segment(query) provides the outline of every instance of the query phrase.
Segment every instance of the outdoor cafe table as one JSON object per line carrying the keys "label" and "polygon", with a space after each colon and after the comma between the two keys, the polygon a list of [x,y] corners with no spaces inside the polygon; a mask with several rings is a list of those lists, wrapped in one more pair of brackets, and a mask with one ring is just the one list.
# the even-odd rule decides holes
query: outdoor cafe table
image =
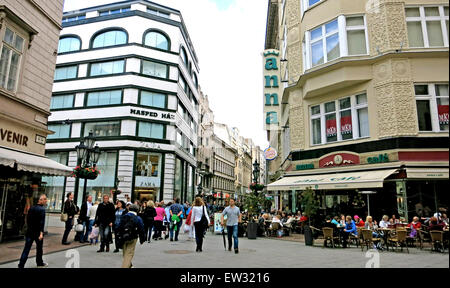
{"label": "outdoor cafe table", "polygon": [[388,238],[391,232],[396,230],[393,228],[377,228],[379,229],[375,229],[379,232],[383,232],[382,238],[383,240],[383,244],[386,248],[388,252],[389,249],[388,248]]}

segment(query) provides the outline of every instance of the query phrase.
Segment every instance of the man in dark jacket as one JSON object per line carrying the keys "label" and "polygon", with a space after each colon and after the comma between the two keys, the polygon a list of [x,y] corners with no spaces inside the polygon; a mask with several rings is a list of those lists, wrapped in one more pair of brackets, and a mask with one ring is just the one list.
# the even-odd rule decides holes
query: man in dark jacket
{"label": "man in dark jacket", "polygon": [[73,193],[69,192],[66,196],[67,196],[67,199],[64,204],[63,209],[64,213],[69,215],[68,216],[67,220],[65,223],[65,230],[63,235],[62,244],[64,245],[68,245],[71,243],[66,241],[72,228],[74,224],[74,217],[79,211],[78,207],[74,204],[74,200],[73,202],[74,197]]}
{"label": "man in dark jacket", "polygon": [[45,214],[45,207],[47,204],[47,199],[46,195],[41,195],[38,202],[36,206],[34,206],[28,211],[27,222],[27,230],[25,238],[25,246],[19,263],[17,268],[24,268],[26,262],[33,243],[36,242],[36,262],[38,267],[45,267],[49,265],[43,262],[42,255],[43,257],[43,240],[44,236]]}
{"label": "man in dark jacket", "polygon": [[106,246],[106,252],[109,252],[110,236],[111,231],[115,218],[115,208],[113,204],[109,200],[109,196],[104,194],[103,201],[100,205],[99,203],[94,223],[95,227],[99,227],[99,234],[101,237],[101,244],[100,249],[96,252],[104,252]]}
{"label": "man in dark jacket", "polygon": [[86,197],[86,202],[83,203],[81,207],[79,218],[82,222],[83,226],[83,231],[85,231],[84,236],[80,239],[80,243],[88,242],[88,237],[91,230],[89,218],[88,216],[89,210],[93,205],[92,200],[92,195],[91,197],[90,195]]}
{"label": "man in dark jacket", "polygon": [[[134,256],[137,240],[139,237],[141,246],[145,242],[146,238],[143,221],[137,214],[139,210],[139,206],[134,204],[129,207],[129,212],[122,217],[118,229],[122,244],[123,252],[123,261],[122,268],[132,268],[132,260]],[[126,233],[128,235],[123,235]]]}

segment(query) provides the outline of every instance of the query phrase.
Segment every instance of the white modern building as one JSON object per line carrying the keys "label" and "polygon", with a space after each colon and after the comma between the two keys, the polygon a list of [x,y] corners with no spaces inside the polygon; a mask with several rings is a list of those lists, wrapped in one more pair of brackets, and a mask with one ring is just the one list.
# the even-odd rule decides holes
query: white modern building
{"label": "white modern building", "polygon": [[[77,155],[74,147],[92,131],[102,152],[98,166],[101,172],[97,180],[88,180],[87,193],[96,199],[116,188],[122,191],[118,199],[128,197],[134,200],[145,200],[168,201],[178,197],[183,201],[192,201],[195,193],[196,155],[199,117],[198,106],[199,100],[198,83],[199,71],[198,60],[180,11],[144,0],[135,0],[100,6],[64,13],[63,28],[60,37],[51,108],[52,114],[49,118],[49,129],[56,133],[48,137],[45,153],[51,158],[71,167],[77,166]],[[62,196],[68,192],[75,192],[78,204],[82,201],[84,179],[56,178],[46,185],[56,212]]]}

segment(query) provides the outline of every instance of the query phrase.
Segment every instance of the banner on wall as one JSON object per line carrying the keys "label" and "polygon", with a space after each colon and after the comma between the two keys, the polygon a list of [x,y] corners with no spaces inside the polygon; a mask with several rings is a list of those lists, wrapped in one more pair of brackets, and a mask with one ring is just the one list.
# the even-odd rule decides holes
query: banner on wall
{"label": "banner on wall", "polygon": [[326,120],[326,133],[327,137],[332,137],[337,135],[337,130],[336,119],[329,119],[331,120]]}
{"label": "banner on wall", "polygon": [[346,116],[341,118],[341,134],[345,135],[346,134],[351,134],[352,132],[352,119],[351,114],[350,116]]}

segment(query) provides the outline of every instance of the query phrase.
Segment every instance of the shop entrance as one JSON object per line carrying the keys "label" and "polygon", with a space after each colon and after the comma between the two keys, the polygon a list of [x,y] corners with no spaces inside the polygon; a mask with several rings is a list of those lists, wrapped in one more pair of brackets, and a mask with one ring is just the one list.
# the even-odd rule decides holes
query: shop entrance
{"label": "shop entrance", "polygon": [[25,223],[25,216],[24,214],[25,208],[31,206],[31,199],[27,197],[23,188],[19,183],[9,182],[0,183],[0,242],[5,240],[20,239],[23,235],[23,230]]}

